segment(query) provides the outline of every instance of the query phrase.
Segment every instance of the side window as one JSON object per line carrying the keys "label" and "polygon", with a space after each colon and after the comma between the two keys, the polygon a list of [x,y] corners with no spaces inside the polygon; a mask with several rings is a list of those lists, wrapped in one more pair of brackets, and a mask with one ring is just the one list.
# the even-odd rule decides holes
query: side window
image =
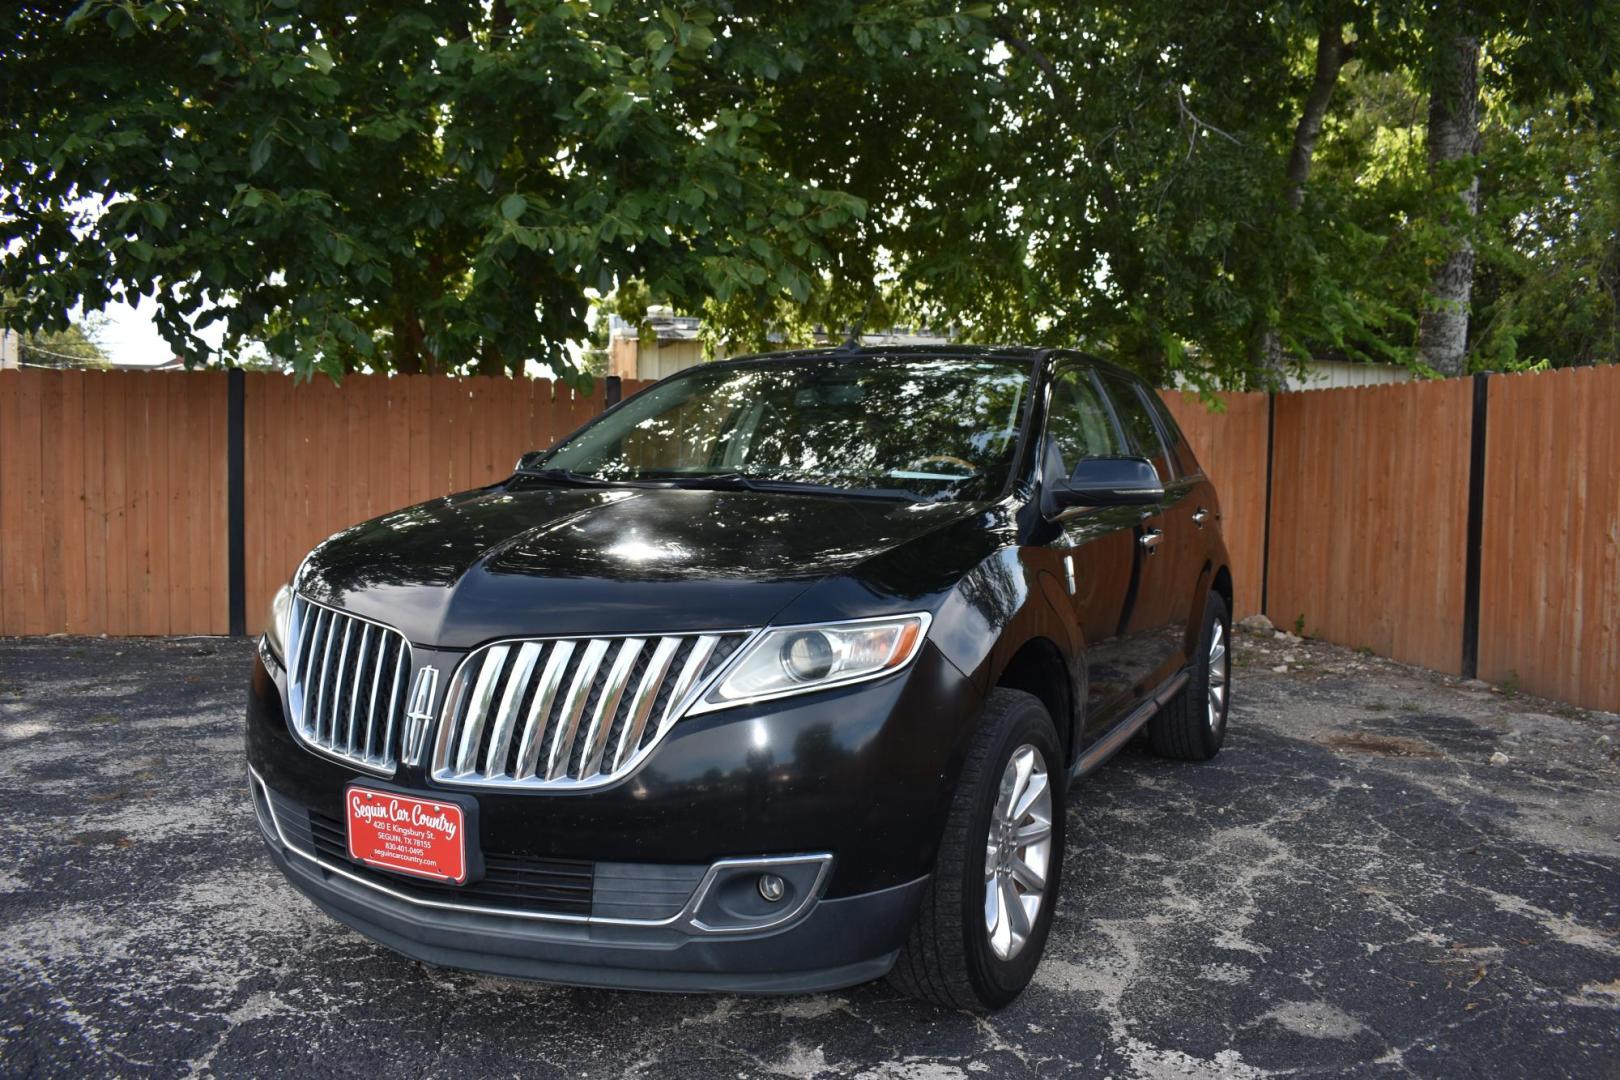
{"label": "side window", "polygon": [[1173,479],[1167,450],[1147,404],[1134,385],[1125,380],[1105,375],[1105,382],[1121,424],[1125,429],[1135,453],[1147,458],[1152,462],[1162,481]]}
{"label": "side window", "polygon": [[1056,374],[1053,379],[1050,409],[1047,424],[1047,436],[1062,457],[1062,475],[1067,476],[1079,461],[1087,457],[1120,456],[1128,453],[1088,371],[1070,367]]}

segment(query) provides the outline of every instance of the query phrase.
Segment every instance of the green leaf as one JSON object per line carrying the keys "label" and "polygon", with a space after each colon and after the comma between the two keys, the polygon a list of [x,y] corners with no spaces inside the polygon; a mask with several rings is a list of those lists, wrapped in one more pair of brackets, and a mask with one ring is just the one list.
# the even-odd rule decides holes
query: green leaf
{"label": "green leaf", "polygon": [[524,195],[517,193],[511,193],[500,202],[500,212],[503,218],[509,221],[516,221],[521,218],[528,208],[528,202]]}
{"label": "green leaf", "polygon": [[250,175],[258,173],[268,162],[271,154],[271,134],[267,132],[254,142],[249,152],[249,171]]}
{"label": "green leaf", "polygon": [[322,43],[313,43],[305,50],[311,62],[317,70],[323,73],[331,71],[335,65],[328,49]]}

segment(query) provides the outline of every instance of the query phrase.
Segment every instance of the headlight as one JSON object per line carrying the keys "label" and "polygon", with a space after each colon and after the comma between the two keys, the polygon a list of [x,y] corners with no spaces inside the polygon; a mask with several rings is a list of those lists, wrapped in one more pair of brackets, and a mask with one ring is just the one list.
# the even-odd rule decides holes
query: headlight
{"label": "headlight", "polygon": [[744,703],[815,691],[876,678],[906,667],[920,650],[931,620],[927,613],[770,629],[757,638],[729,669],[725,677],[688,711],[702,713]]}
{"label": "headlight", "polygon": [[278,589],[271,601],[264,632],[267,644],[274,655],[285,663],[286,652],[285,646],[292,605],[292,591],[289,583]]}

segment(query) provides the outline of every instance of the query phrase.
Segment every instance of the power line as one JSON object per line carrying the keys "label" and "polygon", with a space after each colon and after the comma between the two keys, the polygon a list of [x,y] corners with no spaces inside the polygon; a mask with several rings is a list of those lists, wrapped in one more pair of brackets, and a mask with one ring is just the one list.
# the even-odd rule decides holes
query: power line
{"label": "power line", "polygon": [[81,363],[93,362],[99,358],[94,356],[73,355],[59,352],[25,341],[19,341],[19,359],[24,352],[33,352],[56,358]]}

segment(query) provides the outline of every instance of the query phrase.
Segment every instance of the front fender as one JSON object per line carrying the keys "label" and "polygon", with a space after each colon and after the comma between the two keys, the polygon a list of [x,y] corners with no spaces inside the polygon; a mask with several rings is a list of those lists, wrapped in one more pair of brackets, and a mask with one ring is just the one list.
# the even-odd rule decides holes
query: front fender
{"label": "front fender", "polygon": [[1068,726],[1066,745],[1072,750],[1080,744],[1082,712],[1075,704],[1085,701],[1085,645],[1074,619],[1069,614],[1059,554],[1043,547],[1005,547],[997,550],[962,577],[939,606],[929,640],[985,695],[996,685],[1016,656],[1033,642],[1044,642],[1056,651],[1064,670],[1070,715],[1053,717],[1056,724]]}

